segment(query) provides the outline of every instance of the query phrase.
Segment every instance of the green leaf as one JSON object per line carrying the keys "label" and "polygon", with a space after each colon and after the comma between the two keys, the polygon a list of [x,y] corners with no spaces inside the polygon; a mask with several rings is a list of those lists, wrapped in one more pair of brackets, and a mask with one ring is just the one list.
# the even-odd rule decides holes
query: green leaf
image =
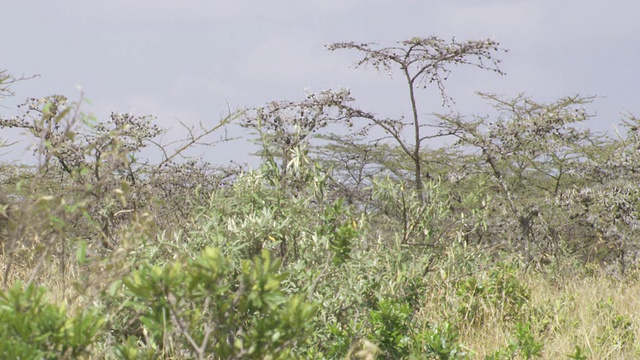
{"label": "green leaf", "polygon": [[81,241],[80,241],[78,245],[78,249],[76,251],[76,260],[79,264],[83,264],[86,262],[86,258],[87,242],[83,240]]}

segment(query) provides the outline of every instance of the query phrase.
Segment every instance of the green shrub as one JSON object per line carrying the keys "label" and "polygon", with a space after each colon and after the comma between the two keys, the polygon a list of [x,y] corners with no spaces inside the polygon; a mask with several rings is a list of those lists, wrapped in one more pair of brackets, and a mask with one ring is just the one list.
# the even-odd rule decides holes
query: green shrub
{"label": "green shrub", "polygon": [[635,331],[635,327],[629,316],[620,313],[615,309],[612,299],[602,300],[597,302],[595,311],[597,316],[602,318],[604,325],[598,329],[597,344],[602,347],[629,348],[633,346],[636,340]]}
{"label": "green shrub", "polygon": [[[126,306],[139,315],[143,333],[147,333],[154,346],[170,354],[201,358],[229,359],[234,358],[290,358],[308,338],[315,307],[297,296],[286,297],[280,288],[284,275],[279,273],[280,261],[272,261],[266,251],[252,261],[245,260],[235,265],[216,248],[206,248],[198,258],[184,264],[177,262],[162,267],[144,264],[123,281],[131,299]],[[132,343],[128,342],[126,346],[130,347]]]}
{"label": "green shrub", "polygon": [[521,357],[525,359],[530,359],[542,356],[542,350],[544,345],[540,340],[535,338],[532,332],[531,325],[528,323],[518,322],[516,325],[516,330],[515,337],[510,339],[507,346],[500,349],[491,354],[485,356],[485,360],[492,360],[513,359],[517,357]]}
{"label": "green shrub", "polygon": [[79,310],[74,314],[69,314],[65,306],[50,303],[45,288],[32,285],[24,286],[18,281],[11,289],[0,293],[0,357],[6,359],[55,359],[64,358],[73,359],[91,354],[91,348],[98,339],[105,324],[105,319],[96,308],[90,308]]}
{"label": "green shrub", "polygon": [[520,315],[521,310],[530,298],[530,290],[518,279],[516,265],[505,263],[499,263],[490,270],[486,279],[476,276],[472,276],[457,283],[456,292],[459,300],[458,313],[462,320],[473,325],[482,324],[489,314],[495,314],[504,319],[513,319]]}

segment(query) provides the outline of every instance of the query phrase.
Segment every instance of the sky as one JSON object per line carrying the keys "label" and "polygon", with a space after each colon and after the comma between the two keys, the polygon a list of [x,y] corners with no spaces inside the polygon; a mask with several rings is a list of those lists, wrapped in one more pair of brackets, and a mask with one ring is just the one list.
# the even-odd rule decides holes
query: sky
{"label": "sky", "polygon": [[[0,67],[17,76],[40,76],[14,85],[16,97],[0,102],[0,114],[10,114],[18,103],[26,98],[60,94],[77,100],[81,89],[91,102],[84,110],[104,119],[113,111],[156,116],[158,124],[170,130],[165,142],[186,134],[179,123],[213,125],[231,109],[260,106],[274,100],[303,100],[305,88],[316,91],[349,87],[359,108],[385,116],[406,116],[410,110],[406,89],[399,76],[391,77],[371,69],[352,68],[358,53],[345,50],[330,52],[325,49],[326,44],[343,41],[376,42],[385,47],[413,37],[439,36],[444,39],[475,40],[490,38],[499,42],[508,52],[499,55],[505,77],[471,68],[455,68],[446,85],[448,93],[456,101],[452,109],[466,115],[487,112],[487,105],[475,95],[476,91],[497,93],[511,98],[522,92],[544,102],[575,94],[600,96],[587,110],[596,115],[588,125],[596,130],[609,130],[622,119],[621,112],[626,111],[640,115],[640,65],[640,21],[640,2],[636,0],[470,0],[448,1],[406,0],[247,1],[197,0],[120,0],[98,1],[66,0],[49,1],[23,0],[6,2],[0,12]],[[250,149],[244,141],[237,141],[214,149],[203,150],[202,157],[211,162],[248,161]],[[436,91],[419,92],[420,111],[424,114],[451,111],[442,107]]]}

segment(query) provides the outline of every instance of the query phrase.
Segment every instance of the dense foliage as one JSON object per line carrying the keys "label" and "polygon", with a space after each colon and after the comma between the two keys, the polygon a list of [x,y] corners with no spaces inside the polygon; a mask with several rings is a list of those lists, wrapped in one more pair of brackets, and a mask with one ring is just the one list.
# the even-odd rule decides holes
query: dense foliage
{"label": "dense foliage", "polygon": [[[452,66],[465,64],[502,73],[494,56],[500,50],[494,41],[446,42],[434,37],[411,39],[383,49],[372,44],[336,43],[328,48],[355,50],[365,55],[356,65],[371,65],[386,72],[397,66],[407,82],[413,117],[408,124],[402,119],[381,119],[357,107],[348,90],[309,92],[303,101],[282,101],[232,113],[213,126],[188,129],[189,138],[165,146],[159,139],[165,130],[154,124],[154,118],[114,113],[104,121],[82,112],[82,100],[74,104],[61,95],[26,100],[15,115],[0,114],[0,128],[22,130],[33,142],[36,165],[3,162],[1,170],[0,232],[2,283],[0,294],[0,358],[249,359],[393,359],[638,358],[638,256],[640,120],[628,115],[614,136],[582,128],[592,97],[572,96],[545,103],[522,95],[510,100],[494,94],[479,94],[496,109],[492,114],[469,117],[453,112],[422,118],[416,85],[436,84],[447,103],[444,84]],[[243,126],[260,148],[258,169],[217,166],[184,155],[191,148],[202,143],[216,145],[206,138],[228,126]],[[0,72],[0,99],[12,95],[9,85],[18,80],[5,71]],[[425,146],[432,138],[452,138],[451,146]],[[372,129],[382,129],[390,138],[372,139]],[[152,151],[156,162],[145,158]]]}

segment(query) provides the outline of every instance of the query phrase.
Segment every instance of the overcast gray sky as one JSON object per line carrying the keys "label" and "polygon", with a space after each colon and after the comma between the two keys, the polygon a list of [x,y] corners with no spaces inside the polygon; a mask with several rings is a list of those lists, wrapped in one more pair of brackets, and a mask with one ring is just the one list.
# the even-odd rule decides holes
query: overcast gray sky
{"label": "overcast gray sky", "polygon": [[[358,55],[347,51],[328,52],[323,45],[337,41],[378,42],[383,46],[416,36],[436,35],[449,40],[453,35],[459,40],[493,38],[510,52],[500,55],[505,77],[471,68],[455,70],[447,86],[456,103],[454,109],[469,113],[485,111],[474,91],[494,92],[511,97],[523,92],[541,100],[550,100],[567,95],[598,95],[603,97],[588,109],[598,114],[591,127],[603,130],[618,122],[624,109],[640,115],[640,40],[640,0],[467,0],[453,1],[399,0],[252,1],[190,0],[120,0],[98,1],[74,0],[22,0],[4,2],[0,14],[0,67],[16,75],[40,74],[39,78],[15,85],[16,101],[28,96],[39,97],[59,93],[74,99],[80,94],[75,86],[80,85],[94,106],[84,108],[104,118],[111,111],[157,115],[160,125],[178,130],[177,119],[187,123],[215,123],[226,111],[228,103],[232,108],[258,106],[272,100],[301,100],[304,96],[304,87],[316,91],[343,86],[351,89],[360,108],[388,116],[399,116],[408,113],[406,90],[400,80],[369,70],[349,68]],[[247,146],[238,143],[217,156],[206,155],[212,161],[244,161]],[[424,92],[422,112],[427,113],[443,111],[433,92]]]}

